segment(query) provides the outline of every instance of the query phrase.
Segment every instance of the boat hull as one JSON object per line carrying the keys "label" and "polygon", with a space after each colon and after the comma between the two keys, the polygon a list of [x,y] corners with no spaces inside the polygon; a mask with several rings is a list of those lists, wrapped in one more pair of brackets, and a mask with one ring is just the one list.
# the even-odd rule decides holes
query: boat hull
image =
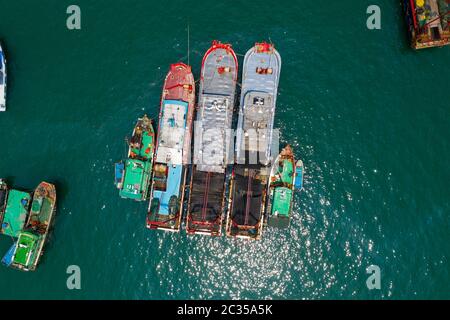
{"label": "boat hull", "polygon": [[154,145],[155,137],[152,122],[145,114],[143,117],[138,119],[129,142],[128,158],[124,161],[115,164],[115,184],[119,190],[119,195],[125,199],[131,199],[137,201],[147,201],[149,193],[154,154]]}
{"label": "boat hull", "polygon": [[267,197],[267,186],[272,158],[272,149],[273,127],[277,94],[281,67],[281,57],[272,44],[265,43],[258,43],[246,53],[244,60],[241,98],[236,137],[236,163],[233,170],[226,227],[226,236],[258,240],[262,236]]}
{"label": "boat hull", "polygon": [[272,45],[265,43],[258,43],[246,53],[244,61],[241,97],[239,113],[236,136],[236,164],[251,164],[270,165],[273,159],[272,148],[273,128],[281,67],[281,58],[278,52]]}
{"label": "boat hull", "polygon": [[295,177],[295,188],[300,191],[303,190],[303,184],[304,170],[304,166],[302,160],[298,160],[296,164]]}
{"label": "boat hull", "polygon": [[10,267],[25,271],[34,271],[37,267],[44,252],[44,247],[47,241],[48,237],[53,221],[56,210],[56,189],[54,185],[43,181],[36,189],[34,193],[29,216],[24,231],[20,232]]}
{"label": "boat hull", "polygon": [[281,228],[288,228],[292,212],[293,199],[295,186],[296,174],[296,167],[293,153],[291,147],[287,146],[274,161],[269,179],[269,193],[267,209],[267,225],[269,226]]}
{"label": "boat hull", "polygon": [[231,142],[233,138],[231,131],[235,101],[236,87],[238,72],[238,61],[235,53],[230,45],[215,41],[205,54],[202,63],[197,118],[195,130],[194,150],[193,159],[194,167],[192,171],[190,183],[190,193],[187,217],[186,230],[189,235],[197,234],[215,236],[221,235],[223,218],[225,207],[225,197],[227,182],[227,172],[229,164],[233,163],[233,148]]}
{"label": "boat hull", "polygon": [[158,137],[155,152],[155,162],[152,173],[153,181],[150,194],[150,200],[147,217],[147,228],[167,231],[178,232],[180,229],[184,203],[186,178],[187,172],[190,162],[192,128],[195,103],[195,82],[190,66],[181,63],[171,65],[164,84],[159,116]]}

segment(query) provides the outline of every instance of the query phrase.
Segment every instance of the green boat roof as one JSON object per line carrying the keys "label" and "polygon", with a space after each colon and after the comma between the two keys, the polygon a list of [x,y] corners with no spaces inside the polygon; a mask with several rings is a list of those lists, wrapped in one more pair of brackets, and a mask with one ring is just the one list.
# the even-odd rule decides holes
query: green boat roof
{"label": "green boat roof", "polygon": [[288,183],[291,184],[293,183],[293,177],[294,169],[293,164],[291,161],[287,160],[283,160],[283,164],[282,168],[281,177],[282,182]]}
{"label": "green boat roof", "polygon": [[141,147],[140,149],[134,148],[131,149],[132,152],[137,155],[145,159],[150,159],[153,155],[154,142],[153,139],[153,133],[154,132],[144,131],[142,135],[142,142]]}
{"label": "green boat roof", "polygon": [[135,159],[127,159],[125,165],[125,174],[124,178],[123,187],[120,193],[121,197],[132,199],[141,199],[148,189],[149,179],[151,172],[151,162],[145,162]]}
{"label": "green boat roof", "polygon": [[15,190],[10,190],[8,196],[6,208],[1,228],[2,233],[13,237],[17,237],[22,230],[25,224],[27,218],[29,205],[31,198],[30,194],[26,192]]}
{"label": "green boat roof", "polygon": [[282,216],[289,217],[291,209],[291,204],[293,193],[294,192],[290,189],[285,187],[279,187],[274,190],[272,209],[272,215],[275,216]]}
{"label": "green boat roof", "polygon": [[39,237],[35,235],[28,232],[22,232],[19,236],[16,247],[16,249],[13,260],[13,263],[23,265],[21,266],[29,267],[33,262],[35,255],[38,241]]}

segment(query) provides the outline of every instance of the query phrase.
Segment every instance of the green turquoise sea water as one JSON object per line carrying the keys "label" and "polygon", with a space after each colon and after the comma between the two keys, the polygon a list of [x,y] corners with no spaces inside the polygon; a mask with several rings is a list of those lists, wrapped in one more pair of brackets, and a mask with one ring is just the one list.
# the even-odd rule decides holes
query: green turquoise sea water
{"label": "green turquoise sea water", "polygon": [[[41,264],[35,273],[24,273],[0,267],[0,298],[121,299],[241,298],[306,299],[382,299],[450,298],[450,206],[449,202],[450,116],[449,101],[450,47],[414,52],[409,47],[400,1],[335,1],[159,1],[54,0],[22,1],[0,0],[0,37],[7,52],[9,65],[8,111],[0,115],[0,175],[16,188],[33,189],[42,179],[55,183],[58,191],[58,209],[55,227]],[[283,59],[276,118],[282,141],[291,143],[306,165],[305,192],[296,194],[292,225],[285,231],[266,229],[262,242],[249,242],[223,238],[187,237],[184,230],[179,234],[151,232],[144,227],[146,205],[120,199],[113,183],[113,163],[125,156],[124,136],[129,135],[137,117],[144,113],[157,118],[163,79],[170,63],[187,60],[187,21],[190,25],[190,59],[195,77],[199,78],[201,59],[213,39],[232,43],[242,63],[242,55],[257,41],[269,39],[275,43]],[[71,4],[79,4],[82,14],[82,30],[70,32],[66,27],[66,7]],[[382,14],[382,30],[366,29],[366,8],[372,4],[380,5]],[[373,263],[381,268],[381,289],[368,291],[366,268]],[[68,290],[66,269],[70,264],[81,267],[81,290]],[[0,254],[7,251],[12,239],[0,237]]]}

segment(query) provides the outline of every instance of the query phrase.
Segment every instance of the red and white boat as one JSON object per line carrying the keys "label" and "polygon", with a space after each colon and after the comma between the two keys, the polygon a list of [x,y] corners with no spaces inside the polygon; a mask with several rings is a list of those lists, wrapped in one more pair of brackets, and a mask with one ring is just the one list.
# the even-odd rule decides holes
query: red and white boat
{"label": "red and white boat", "polygon": [[176,232],[180,230],[185,190],[186,176],[190,164],[192,127],[195,104],[195,82],[190,66],[183,63],[176,63],[171,66],[165,80],[160,107],[159,121],[152,177],[152,184],[147,219],[147,227],[151,229],[157,229]]}

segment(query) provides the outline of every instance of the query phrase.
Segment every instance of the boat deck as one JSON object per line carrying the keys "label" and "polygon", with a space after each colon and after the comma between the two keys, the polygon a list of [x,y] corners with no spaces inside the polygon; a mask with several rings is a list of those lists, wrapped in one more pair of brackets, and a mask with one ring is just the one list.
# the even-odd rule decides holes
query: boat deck
{"label": "boat deck", "polygon": [[136,156],[139,158],[144,159],[150,159],[153,153],[153,142],[154,144],[153,138],[153,134],[152,132],[144,131],[142,135],[142,141],[141,143],[142,147],[140,148],[131,148],[131,152]]}
{"label": "boat deck", "polygon": [[271,147],[270,142],[271,142],[273,117],[275,112],[272,96],[266,93],[249,91],[244,98],[243,118],[242,116],[241,121],[242,127],[238,126],[240,143],[241,150],[238,151],[236,160],[238,164],[266,164],[270,162],[269,156]]}
{"label": "boat deck", "polygon": [[223,173],[226,165],[232,155],[231,140],[231,126],[233,110],[233,103],[230,98],[216,95],[210,95],[202,99],[195,126],[194,157],[193,161],[199,171]]}
{"label": "boat deck", "polygon": [[230,45],[214,41],[212,46],[206,53],[202,62],[202,67],[197,117],[195,130],[193,162],[197,167],[197,171],[224,173],[225,169],[228,164],[233,163],[233,149],[231,143],[232,138],[231,133],[232,122],[234,107],[238,68],[237,58]]}
{"label": "boat deck", "polygon": [[265,205],[267,182],[269,172],[267,167],[256,165],[252,166],[248,165],[235,165],[231,184],[230,209],[228,213],[227,226],[227,236],[246,238],[259,239],[261,235],[263,222]]}
{"label": "boat deck", "polygon": [[185,103],[187,108],[185,118],[185,122],[183,138],[183,164],[191,164],[191,146],[192,126],[194,113],[195,93],[195,83],[193,75],[191,71],[191,67],[182,63],[177,63],[170,66],[170,70],[165,80],[162,101],[168,101],[166,102],[175,101]]}
{"label": "boat deck", "polygon": [[274,191],[274,204],[272,208],[272,214],[277,214],[281,216],[288,217],[290,213],[291,199],[292,201],[293,192],[292,190],[286,187],[277,187]]}
{"label": "boat deck", "polygon": [[220,235],[223,216],[225,181],[225,174],[210,172],[195,171],[191,182],[190,191],[189,212],[186,229],[189,234],[197,234]]}
{"label": "boat deck", "polygon": [[163,164],[156,164],[154,168],[152,194],[147,217],[147,227],[151,229],[160,229],[170,231],[179,231],[181,220],[184,195],[184,186],[186,175],[186,171],[183,165]]}
{"label": "boat deck", "polygon": [[[236,163],[241,164],[249,163],[252,164],[262,164],[267,165],[271,162],[274,118],[281,64],[281,58],[279,54],[272,45],[266,44],[256,44],[254,48],[250,49],[245,55],[242,87],[241,102],[238,121],[236,143]],[[249,152],[250,155],[259,154],[256,163],[254,157],[248,158]]]}
{"label": "boat deck", "polygon": [[148,184],[150,177],[151,164],[148,162],[144,162],[140,160],[132,159],[128,159],[125,163],[125,174],[123,182],[123,187],[119,193],[121,197],[131,199],[137,200],[141,200],[144,196],[143,192],[146,192]]}
{"label": "boat deck", "polygon": [[13,260],[13,264],[17,264],[23,267],[29,267],[34,257],[32,257],[36,254],[38,243],[39,237],[28,232],[24,232],[20,234],[18,239],[16,248]]}
{"label": "boat deck", "polygon": [[31,193],[15,190],[10,190],[8,196],[6,208],[1,228],[1,233],[8,235],[12,237],[17,237],[22,230],[26,222],[28,215],[30,202],[31,202]]}
{"label": "boat deck", "polygon": [[[155,177],[155,181],[157,185],[154,190],[153,194],[153,198],[154,204],[158,206],[158,214],[167,216],[175,213],[170,211],[170,203],[173,198],[178,198],[180,193],[180,189],[181,179],[183,171],[183,167],[180,165],[169,165],[164,167],[164,170],[167,170],[167,174],[164,178],[167,180],[162,183],[159,177]],[[156,210],[155,206],[151,210]]]}
{"label": "boat deck", "polygon": [[163,103],[164,110],[160,122],[156,159],[156,163],[169,163],[177,165],[183,165],[183,151],[186,123],[186,117],[188,110],[188,102],[169,100],[165,100]]}
{"label": "boat deck", "polygon": [[182,179],[184,171],[183,168],[183,155],[184,139],[186,123],[186,117],[188,110],[188,103],[183,101],[169,100],[164,100],[163,105],[162,117],[160,118],[158,142],[153,178],[154,184],[152,191],[152,199],[150,207],[151,219],[159,221],[166,220],[168,216],[178,214],[179,207],[179,201],[182,196],[180,193],[182,191],[181,187],[184,182]]}

